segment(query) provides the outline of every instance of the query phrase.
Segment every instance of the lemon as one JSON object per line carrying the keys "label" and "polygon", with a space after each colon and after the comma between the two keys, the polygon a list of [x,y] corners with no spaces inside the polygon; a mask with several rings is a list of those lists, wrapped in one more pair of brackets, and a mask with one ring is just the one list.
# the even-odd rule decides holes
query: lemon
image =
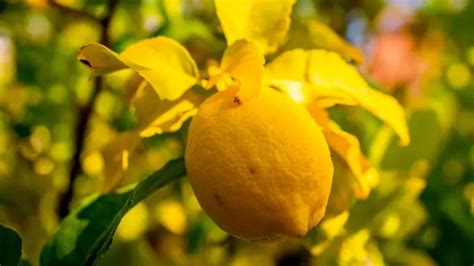
{"label": "lemon", "polygon": [[185,152],[185,161],[191,186],[202,208],[222,229],[235,236],[253,241],[267,241],[279,239],[283,237],[300,237],[317,224],[324,216],[332,181],[333,167],[328,146],[319,127],[304,108],[293,101],[287,96],[270,88],[265,88],[257,97],[242,101],[237,98],[235,91],[229,90],[221,91],[210,97],[201,105],[189,128],[187,144]]}

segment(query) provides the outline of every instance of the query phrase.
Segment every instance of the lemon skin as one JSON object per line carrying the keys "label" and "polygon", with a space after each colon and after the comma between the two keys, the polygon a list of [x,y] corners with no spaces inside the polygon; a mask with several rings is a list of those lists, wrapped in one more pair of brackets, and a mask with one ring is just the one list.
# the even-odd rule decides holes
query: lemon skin
{"label": "lemon skin", "polygon": [[230,89],[219,92],[208,98],[200,107],[190,126],[185,152],[185,163],[192,188],[202,208],[222,229],[235,236],[254,241],[268,241],[288,237],[300,237],[320,222],[324,215],[331,187],[333,168],[329,149],[320,128],[303,106],[299,105],[283,94],[270,88],[264,88],[257,97],[242,101],[235,97],[236,93]]}

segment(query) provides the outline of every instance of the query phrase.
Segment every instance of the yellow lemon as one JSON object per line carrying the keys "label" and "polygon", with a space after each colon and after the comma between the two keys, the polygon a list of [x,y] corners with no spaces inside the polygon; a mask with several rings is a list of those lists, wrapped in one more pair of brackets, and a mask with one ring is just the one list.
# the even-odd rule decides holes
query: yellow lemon
{"label": "yellow lemon", "polygon": [[333,167],[328,146],[319,127],[304,108],[293,101],[288,96],[266,87],[258,96],[241,102],[233,90],[222,91],[208,98],[200,107],[190,126],[185,154],[185,160],[190,182],[197,198],[205,212],[223,229],[233,235],[246,239],[258,241],[275,240],[286,236],[293,237],[300,237],[317,224],[324,216],[332,181]]}

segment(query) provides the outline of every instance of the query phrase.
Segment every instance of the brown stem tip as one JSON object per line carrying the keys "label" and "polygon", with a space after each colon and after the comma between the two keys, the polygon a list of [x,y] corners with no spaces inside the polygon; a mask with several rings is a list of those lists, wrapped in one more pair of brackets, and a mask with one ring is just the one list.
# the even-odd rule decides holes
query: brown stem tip
{"label": "brown stem tip", "polygon": [[239,97],[237,96],[235,96],[233,102],[234,103],[238,105],[242,104],[241,103],[241,101]]}

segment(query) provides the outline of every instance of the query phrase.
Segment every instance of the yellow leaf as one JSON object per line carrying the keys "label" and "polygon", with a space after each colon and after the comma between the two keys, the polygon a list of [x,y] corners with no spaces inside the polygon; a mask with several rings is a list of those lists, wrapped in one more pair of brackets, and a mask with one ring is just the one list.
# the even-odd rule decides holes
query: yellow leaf
{"label": "yellow leaf", "polygon": [[205,99],[205,95],[202,94],[195,89],[188,90],[178,99],[173,101],[165,100],[161,100],[155,91],[147,82],[143,82],[132,101],[132,103],[135,108],[137,119],[137,127],[141,137],[148,137],[165,132],[173,132],[179,130],[185,121],[196,114],[198,105]]}
{"label": "yellow leaf", "polygon": [[362,265],[367,264],[368,259],[367,244],[370,239],[371,235],[369,229],[363,229],[345,238],[340,247],[339,252],[338,265]]}
{"label": "yellow leaf", "polygon": [[265,67],[264,80],[265,85],[278,89],[289,95],[292,99],[299,103],[307,104],[314,99],[313,91],[307,79],[307,70],[308,54],[303,50],[297,49],[282,54]]}
{"label": "yellow leaf", "polygon": [[408,128],[404,111],[402,107],[393,97],[384,94],[371,88],[360,74],[355,67],[345,62],[343,58],[336,53],[323,50],[317,50],[305,51],[300,49],[296,49],[284,53],[277,58],[268,65],[265,74],[265,84],[279,88],[288,93],[288,82],[301,82],[305,84],[302,88],[309,91],[304,95],[309,95],[310,99],[305,100],[308,102],[315,101],[319,107],[326,108],[335,104],[358,105],[369,111],[382,120],[398,134],[402,145],[407,145],[409,142]]}
{"label": "yellow leaf", "polygon": [[348,43],[329,27],[323,23],[313,20],[307,21],[307,26],[309,30],[309,38],[319,45],[312,48],[318,48],[336,52],[347,60],[353,61],[358,64],[362,64],[364,60],[363,55],[360,50],[354,47]]}
{"label": "yellow leaf", "polygon": [[400,138],[402,146],[409,144],[409,135],[404,111],[400,104],[392,97],[372,89],[362,77],[355,67],[345,62],[343,58],[336,53],[322,50],[312,50],[310,53],[309,76],[310,82],[317,87],[328,88],[346,93],[354,98],[360,106],[366,109],[382,120],[396,132]]}
{"label": "yellow leaf", "polygon": [[288,94],[297,102],[307,104],[314,101],[319,106],[325,108],[333,106],[334,104],[357,105],[356,101],[351,95],[344,91],[339,90],[335,90],[329,87],[315,86],[311,84],[309,79],[308,66],[310,62],[310,57],[308,52],[301,49],[295,49],[282,54],[271,62],[265,69],[264,83],[272,87],[275,87]]}
{"label": "yellow leaf", "polygon": [[151,39],[141,41],[132,45],[120,54],[121,58],[133,69],[139,73],[155,90],[161,99],[174,100],[178,98],[188,89],[197,83],[199,72],[195,63],[187,50],[177,42],[169,38],[163,37],[156,37]]}
{"label": "yellow leaf", "polygon": [[355,191],[358,185],[357,179],[352,172],[345,161],[336,153],[332,155],[332,160],[334,167],[334,171],[333,182],[327,206],[326,211],[325,219],[333,217],[339,215],[350,208],[354,203],[356,199],[355,195]]}
{"label": "yellow leaf", "polygon": [[128,166],[128,161],[130,154],[134,152],[140,142],[139,136],[134,132],[126,132],[118,135],[103,147],[101,151],[104,162],[104,179],[101,188],[101,192],[108,192],[112,190],[117,187],[122,179],[123,173],[127,170]]}
{"label": "yellow leaf", "polygon": [[309,240],[309,249],[312,255],[317,256],[319,255],[329,246],[333,239],[339,236],[344,233],[344,227],[349,217],[349,213],[347,210],[339,214],[328,218],[327,215],[324,219],[315,229],[315,232],[311,231],[310,234],[305,236],[305,240],[309,238],[314,238]]}
{"label": "yellow leaf", "polygon": [[128,66],[122,62],[118,54],[114,52],[106,47],[100,44],[96,43],[91,43],[80,48],[80,49],[76,55],[77,59],[92,70],[92,77],[99,76],[111,72],[127,68]]}
{"label": "yellow leaf", "polygon": [[144,80],[138,73],[134,72],[134,74],[127,80],[123,86],[123,95],[125,100],[127,104],[131,104],[134,97],[137,91],[140,87]]}
{"label": "yellow leaf", "polygon": [[228,44],[231,44],[240,39],[245,39],[254,41],[264,54],[275,52],[281,43],[283,43],[290,25],[290,17],[295,0],[280,0],[276,1],[260,0],[215,0],[216,10]]}
{"label": "yellow leaf", "polygon": [[228,74],[234,80],[233,84],[226,82],[231,86],[236,86],[238,89],[238,96],[240,100],[244,100],[256,96],[261,90],[265,59],[255,44],[246,40],[238,40],[229,47],[224,54],[220,66],[220,73],[212,77],[209,83],[209,87],[224,80]]}
{"label": "yellow leaf", "polygon": [[186,49],[176,41],[165,37],[156,37],[151,39],[143,40],[132,45],[119,55],[104,46],[94,43],[82,47],[76,58],[90,67],[95,75],[99,75],[128,67],[134,70],[153,87],[161,99],[174,100],[178,98],[188,89],[197,83],[199,74],[196,64]]}
{"label": "yellow leaf", "polygon": [[330,121],[328,117],[327,112],[315,106],[310,106],[310,112],[318,124],[322,127],[324,135],[331,149],[332,150],[345,161],[354,176],[355,176],[357,185],[355,188],[355,196],[364,199],[368,197],[370,190],[377,185],[379,178],[377,170],[373,167],[372,167],[363,154],[360,148],[360,144],[357,138],[351,134],[340,129],[338,125]]}
{"label": "yellow leaf", "polygon": [[364,57],[362,53],[358,48],[354,47],[341,37],[334,31],[330,27],[319,21],[311,20],[299,21],[297,20],[292,22],[291,28],[289,32],[288,41],[283,47],[284,50],[297,49],[295,48],[312,49],[322,49],[336,52],[342,56],[346,60],[358,64],[362,64],[364,60]]}

